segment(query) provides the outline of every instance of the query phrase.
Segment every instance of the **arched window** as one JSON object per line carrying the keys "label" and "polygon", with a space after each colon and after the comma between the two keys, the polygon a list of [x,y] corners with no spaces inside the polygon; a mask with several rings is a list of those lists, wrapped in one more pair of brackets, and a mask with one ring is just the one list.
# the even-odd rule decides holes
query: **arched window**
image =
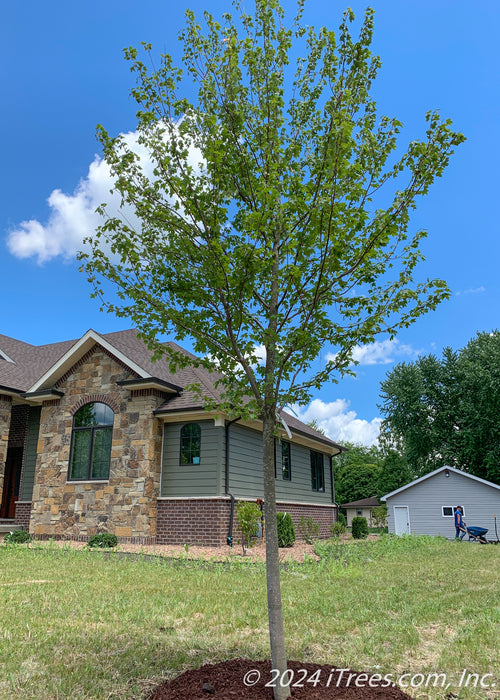
{"label": "arched window", "polygon": [[199,425],[195,423],[190,423],[183,426],[181,430],[180,447],[180,464],[200,464],[201,440],[201,429]]}
{"label": "arched window", "polygon": [[88,403],[79,409],[74,416],[72,436],[69,479],[76,480],[88,480],[109,479],[109,474],[113,425],[114,415],[112,409],[104,403]]}

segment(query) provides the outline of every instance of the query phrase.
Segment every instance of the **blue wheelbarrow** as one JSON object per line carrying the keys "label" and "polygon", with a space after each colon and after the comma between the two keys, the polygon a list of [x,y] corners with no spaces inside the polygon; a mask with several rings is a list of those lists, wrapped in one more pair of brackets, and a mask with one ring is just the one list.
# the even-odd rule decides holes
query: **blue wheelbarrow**
{"label": "blue wheelbarrow", "polygon": [[471,527],[466,526],[465,530],[468,535],[469,541],[473,541],[478,542],[481,544],[488,544],[488,540],[485,537],[489,529],[475,526],[469,526]]}

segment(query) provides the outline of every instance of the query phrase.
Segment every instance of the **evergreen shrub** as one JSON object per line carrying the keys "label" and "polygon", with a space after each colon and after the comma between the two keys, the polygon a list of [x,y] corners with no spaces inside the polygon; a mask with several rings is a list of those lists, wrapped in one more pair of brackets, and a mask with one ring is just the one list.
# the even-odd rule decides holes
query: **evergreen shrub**
{"label": "evergreen shrub", "polygon": [[99,548],[113,548],[117,546],[118,542],[116,535],[106,532],[102,532],[94,535],[89,538],[87,545],[90,548],[98,547]]}
{"label": "evergreen shrub", "polygon": [[355,539],[363,539],[367,537],[369,532],[368,527],[367,521],[365,517],[358,516],[353,518],[352,523],[352,537]]}
{"label": "evergreen shrub", "polygon": [[295,531],[292,519],[290,513],[277,513],[278,542],[278,546],[281,548],[293,546],[296,538]]}
{"label": "evergreen shrub", "polygon": [[29,533],[22,529],[16,529],[4,535],[4,543],[11,544],[22,544],[27,543],[31,541],[31,537]]}

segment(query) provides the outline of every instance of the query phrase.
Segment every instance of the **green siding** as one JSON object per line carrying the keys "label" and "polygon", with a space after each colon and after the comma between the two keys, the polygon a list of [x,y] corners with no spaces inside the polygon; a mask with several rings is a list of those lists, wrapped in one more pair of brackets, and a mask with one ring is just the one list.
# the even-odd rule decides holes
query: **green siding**
{"label": "green siding", "polygon": [[263,498],[263,479],[262,464],[263,456],[262,433],[234,423],[230,428],[229,449],[229,462],[230,466],[229,485],[229,490],[235,497],[252,499]]}
{"label": "green siding", "polygon": [[[221,495],[221,479],[220,474],[224,469],[224,427],[215,427],[213,421],[185,421],[181,423],[170,424],[164,424],[162,464],[161,497],[180,497],[217,496]],[[201,429],[201,444],[200,463],[195,465],[180,464],[180,433],[182,426],[189,422],[197,422]]]}
{"label": "green siding", "polygon": [[19,500],[24,501],[31,501],[33,489],[37,455],[37,447],[39,431],[41,407],[30,407],[28,418],[27,430],[23,461],[22,478],[19,495]]}
{"label": "green siding", "polygon": [[[309,502],[330,504],[332,502],[331,489],[330,459],[328,455],[323,454],[325,492],[312,491],[310,449],[304,446],[291,443],[291,482],[281,479],[281,445],[278,439],[276,446],[276,500],[288,500],[302,502]],[[315,451],[320,452],[319,448]]]}
{"label": "green siding", "polygon": [[[263,456],[262,433],[236,424],[230,427],[230,477],[229,490],[236,498],[263,498],[262,454]],[[310,448],[291,442],[291,481],[282,479],[281,444],[277,439],[276,444],[276,500],[299,502],[328,504],[332,503],[331,490],[330,459],[328,455],[323,454],[324,466],[325,492],[316,492],[312,490],[311,479]]]}

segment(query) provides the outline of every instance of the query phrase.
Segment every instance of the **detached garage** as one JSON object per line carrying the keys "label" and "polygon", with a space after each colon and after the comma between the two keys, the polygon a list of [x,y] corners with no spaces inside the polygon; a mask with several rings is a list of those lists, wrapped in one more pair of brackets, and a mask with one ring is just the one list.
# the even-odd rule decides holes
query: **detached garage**
{"label": "detached garage", "polygon": [[382,497],[382,501],[386,502],[388,510],[388,531],[397,534],[415,534],[440,535],[452,540],[455,536],[454,517],[454,509],[459,505],[463,507],[465,523],[469,526],[480,526],[488,529],[487,539],[496,539],[495,526],[495,514],[499,514],[497,529],[500,529],[500,486],[451,467],[442,467]]}

